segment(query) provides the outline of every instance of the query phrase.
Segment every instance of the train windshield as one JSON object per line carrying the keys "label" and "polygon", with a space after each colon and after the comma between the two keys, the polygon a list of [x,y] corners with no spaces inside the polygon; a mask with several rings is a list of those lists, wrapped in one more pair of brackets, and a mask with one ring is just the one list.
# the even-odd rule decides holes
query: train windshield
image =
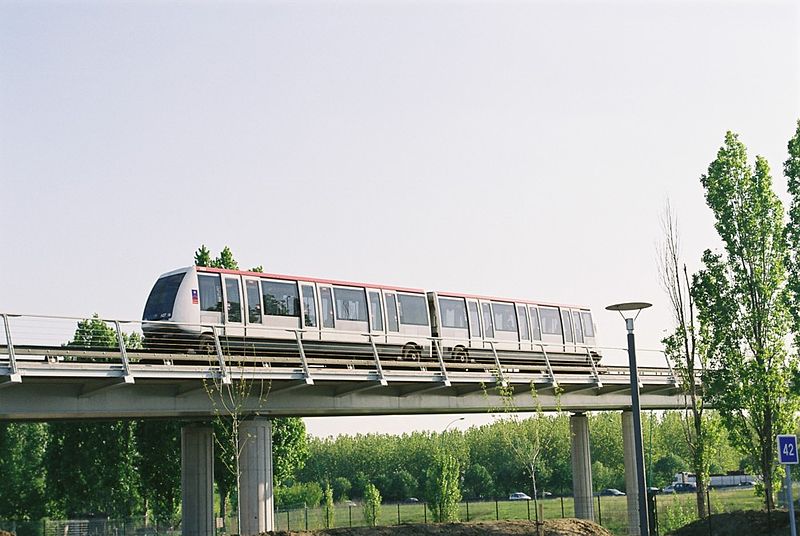
{"label": "train windshield", "polygon": [[171,318],[175,300],[180,285],[186,273],[180,273],[163,277],[158,280],[151,291],[146,304],[143,317],[144,320],[168,320]]}

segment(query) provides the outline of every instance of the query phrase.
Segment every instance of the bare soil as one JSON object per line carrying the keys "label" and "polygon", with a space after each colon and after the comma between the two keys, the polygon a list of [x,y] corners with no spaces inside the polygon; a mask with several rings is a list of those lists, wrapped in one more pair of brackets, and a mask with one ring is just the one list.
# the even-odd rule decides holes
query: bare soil
{"label": "bare soil", "polygon": [[775,511],[768,517],[767,512],[750,510],[718,514],[714,514],[708,519],[696,521],[671,533],[666,536],[788,536],[790,532],[788,511]]}
{"label": "bare soil", "polygon": [[538,528],[535,522],[521,521],[511,521],[435,524],[405,524],[393,526],[343,528],[329,529],[311,532],[279,531],[269,532],[261,536],[485,536],[612,536],[611,532],[596,524],[588,521],[576,519],[555,519],[546,521]]}

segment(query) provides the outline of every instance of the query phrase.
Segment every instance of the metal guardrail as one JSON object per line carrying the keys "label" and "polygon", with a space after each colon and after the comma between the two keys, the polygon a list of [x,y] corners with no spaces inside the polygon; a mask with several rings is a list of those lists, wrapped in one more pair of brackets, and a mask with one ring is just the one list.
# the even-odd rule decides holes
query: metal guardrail
{"label": "metal guardrail", "polygon": [[[392,333],[363,333],[338,330],[328,333],[315,329],[258,327],[258,337],[221,325],[131,321],[0,313],[4,328],[0,335],[0,386],[21,383],[26,375],[56,377],[60,375],[103,374],[127,384],[135,383],[136,377],[175,376],[214,377],[227,384],[244,374],[299,379],[307,385],[315,385],[315,379],[345,378],[369,380],[382,385],[399,380],[437,382],[443,386],[451,386],[453,382],[486,382],[489,376],[499,385],[535,383],[555,388],[563,381],[584,381],[597,389],[603,388],[603,379],[613,379],[618,386],[629,373],[628,367],[605,366],[598,363],[601,348],[538,342],[476,341]],[[645,382],[677,386],[672,368],[668,367],[639,367],[639,373]],[[144,341],[150,347],[142,348],[142,327],[153,336]],[[121,328],[123,324],[134,328],[127,333]]]}

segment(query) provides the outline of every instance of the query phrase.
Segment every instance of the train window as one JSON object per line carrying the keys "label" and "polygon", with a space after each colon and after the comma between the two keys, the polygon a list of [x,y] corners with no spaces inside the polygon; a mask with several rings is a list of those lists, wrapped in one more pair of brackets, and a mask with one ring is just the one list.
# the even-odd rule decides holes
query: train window
{"label": "train window", "polygon": [[484,331],[485,337],[490,338],[494,337],[494,332],[492,318],[491,309],[488,303],[483,303],[482,306],[483,317]]}
{"label": "train window", "polygon": [[261,323],[262,319],[261,308],[261,296],[258,281],[252,280],[248,280],[245,282],[246,286],[246,291],[248,306],[248,322],[253,323]]}
{"label": "train window", "polygon": [[468,302],[469,317],[470,327],[470,331],[471,337],[481,337],[480,323],[479,318],[480,316],[477,303],[473,302]]}
{"label": "train window", "polygon": [[171,318],[174,306],[175,299],[181,283],[185,275],[185,272],[164,277],[157,280],[147,300],[143,317],[146,320],[165,320]]}
{"label": "train window", "polygon": [[300,301],[296,283],[270,281],[262,280],[261,283],[264,302],[265,314],[275,316],[300,317]]}
{"label": "train window", "polygon": [[538,309],[534,306],[529,306],[528,309],[530,317],[532,330],[532,334],[533,340],[541,340],[541,331],[539,322]]}
{"label": "train window", "polygon": [[576,343],[584,343],[584,335],[581,323],[581,319],[579,314],[576,310],[572,313],[573,319],[573,323],[575,331],[576,339]]}
{"label": "train window", "polygon": [[395,332],[399,332],[399,326],[397,312],[397,305],[395,295],[390,293],[386,293],[385,297],[387,313],[387,319],[388,327],[389,331]]}
{"label": "train window", "polygon": [[199,292],[201,311],[222,312],[222,290],[220,277],[216,275],[198,275],[199,285]]}
{"label": "train window", "polygon": [[513,305],[505,303],[500,303],[495,302],[491,303],[494,316],[494,326],[497,331],[513,332],[517,333],[517,323]]}
{"label": "train window", "polygon": [[563,326],[564,330],[564,338],[565,342],[574,342],[573,335],[572,324],[570,315],[568,311],[564,310],[561,313]]}
{"label": "train window", "polygon": [[302,298],[304,314],[304,326],[309,327],[316,327],[317,325],[315,297],[314,294],[314,287],[311,285],[303,285],[301,289],[302,291]]}
{"label": "train window", "polygon": [[365,291],[362,289],[349,289],[338,287],[334,287],[334,294],[336,302],[336,311],[337,319],[349,321],[367,321],[367,308],[365,296]]}
{"label": "train window", "polygon": [[467,329],[467,314],[464,299],[459,299],[439,298],[439,302],[440,314],[442,322],[442,327],[451,328]]}
{"label": "train window", "polygon": [[228,320],[230,322],[242,322],[241,298],[240,293],[239,283],[238,279],[232,278],[225,278],[225,288],[227,296]]}
{"label": "train window", "polygon": [[584,333],[586,337],[594,337],[594,328],[592,320],[591,312],[582,311],[581,314],[582,322]]}
{"label": "train window", "polygon": [[322,287],[320,290],[322,325],[326,328],[334,328],[334,317],[333,302],[330,288],[326,287]]}
{"label": "train window", "polygon": [[549,307],[540,307],[539,311],[541,322],[542,333],[550,335],[562,335],[561,320],[557,309]]}
{"label": "train window", "polygon": [[408,325],[420,325],[425,326],[429,325],[427,311],[427,303],[425,297],[417,295],[398,294],[400,323]]}
{"label": "train window", "polygon": [[520,328],[520,340],[530,340],[528,323],[526,309],[524,305],[517,306],[518,320]]}
{"label": "train window", "polygon": [[371,329],[374,331],[383,331],[383,320],[381,306],[380,294],[377,292],[369,292],[369,296],[371,312]]}

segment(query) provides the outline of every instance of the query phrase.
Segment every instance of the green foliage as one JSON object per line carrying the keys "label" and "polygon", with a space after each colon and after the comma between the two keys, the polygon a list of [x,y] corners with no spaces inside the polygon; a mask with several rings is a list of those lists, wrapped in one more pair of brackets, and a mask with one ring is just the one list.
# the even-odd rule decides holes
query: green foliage
{"label": "green foliage", "polygon": [[[784,164],[784,173],[787,183],[787,188],[790,195],[789,220],[786,226],[786,237],[787,243],[786,261],[788,274],[787,281],[787,300],[791,315],[794,331],[795,348],[800,348],[800,121],[798,121],[795,134],[788,143],[788,157]],[[794,382],[796,389],[798,382]]]}
{"label": "green foliage", "polygon": [[432,466],[428,471],[426,495],[426,500],[435,522],[454,522],[459,520],[459,504],[461,500],[460,481],[460,465],[455,455],[454,455],[445,448],[438,450]]}
{"label": "green foliage", "polygon": [[681,497],[676,497],[671,501],[659,501],[660,504],[658,517],[659,523],[659,531],[665,534],[669,533],[687,525],[697,519],[697,513],[692,503],[692,496],[687,496]]}
{"label": "green foliage", "polygon": [[181,423],[172,421],[143,420],[136,422],[135,435],[138,450],[140,454],[139,472],[141,480],[142,495],[153,518],[162,523],[174,523],[178,517],[178,510],[181,504]]}
{"label": "green foliage", "polygon": [[344,501],[348,499],[349,495],[352,485],[348,479],[344,477],[335,477],[332,482],[332,486],[334,497],[336,501]]}
{"label": "green foliage", "polygon": [[234,260],[233,254],[229,247],[225,246],[218,257],[214,261],[214,266],[218,268],[222,268],[232,270],[239,270],[239,266],[235,259]]}
{"label": "green foliage", "polygon": [[335,524],[335,509],[334,504],[333,491],[329,483],[326,483],[324,491],[325,518],[326,528],[332,528]]}
{"label": "green foliage", "polygon": [[293,417],[277,418],[271,420],[274,482],[279,485],[293,479],[298,471],[303,468],[309,455],[309,450],[305,424],[301,418]]}
{"label": "green foliage", "polygon": [[42,470],[46,448],[48,443],[47,425],[39,423],[0,423],[0,474],[3,480],[0,484],[0,519],[37,520],[45,515],[46,511],[45,476]]}
{"label": "green foliage", "polygon": [[364,521],[367,526],[376,526],[378,520],[380,516],[380,512],[382,499],[379,491],[372,483],[368,483],[365,488],[364,492],[363,513]]}
{"label": "green foliage", "polygon": [[774,441],[775,434],[794,430],[798,399],[789,387],[796,365],[796,356],[787,355],[784,342],[789,326],[789,313],[785,297],[787,244],[785,240],[782,205],[773,191],[769,167],[765,159],[757,156],[754,166],[748,165],[746,149],[735,134],[729,132],[715,159],[701,178],[708,204],[715,216],[715,226],[724,245],[724,253],[703,252],[703,268],[693,279],[692,294],[697,304],[700,323],[700,344],[712,364],[706,376],[709,401],[719,412],[734,444],[750,456],[765,485],[767,505],[772,506],[773,478],[776,471]]}
{"label": "green foliage", "polygon": [[465,473],[463,485],[464,489],[464,494],[466,498],[472,499],[491,498],[494,494],[494,480],[488,470],[482,465],[476,463],[469,466]]}
{"label": "green foliage", "polygon": [[275,501],[278,508],[284,509],[299,508],[304,506],[313,507],[319,505],[323,498],[323,491],[321,486],[316,482],[311,482],[307,483],[296,483],[291,486],[281,486],[274,488]]}
{"label": "green foliage", "polygon": [[197,266],[206,267],[210,267],[213,263],[210,252],[207,247],[203,244],[196,252],[194,256],[194,264]]}
{"label": "green foliage", "polygon": [[652,468],[653,478],[652,483],[658,487],[664,487],[672,482],[675,474],[683,471],[688,467],[688,463],[683,459],[673,453],[670,453],[659,458],[654,464]]}

